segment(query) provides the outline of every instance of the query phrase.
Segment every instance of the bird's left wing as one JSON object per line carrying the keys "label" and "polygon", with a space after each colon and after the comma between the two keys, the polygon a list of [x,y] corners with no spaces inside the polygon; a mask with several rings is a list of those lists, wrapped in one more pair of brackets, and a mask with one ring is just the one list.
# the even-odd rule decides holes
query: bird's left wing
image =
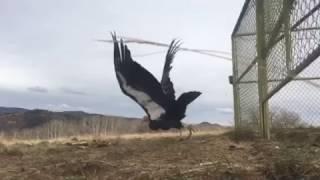
{"label": "bird's left wing", "polygon": [[170,77],[170,72],[172,68],[171,63],[172,65],[173,60],[175,55],[179,49],[180,43],[179,41],[173,40],[171,43],[167,52],[165,63],[163,70],[162,78],[161,82],[161,86],[164,93],[165,93],[167,97],[174,100],[175,98],[175,91],[172,83]]}
{"label": "bird's left wing", "polygon": [[114,33],[112,35],[114,43],[114,63],[116,75],[121,89],[124,94],[128,96],[140,105],[148,115],[149,119],[154,120],[158,119],[167,109],[169,105],[169,100],[163,92],[160,84],[154,76],[139,64],[132,59],[130,51],[126,45],[125,46],[121,39],[119,44],[116,37]]}

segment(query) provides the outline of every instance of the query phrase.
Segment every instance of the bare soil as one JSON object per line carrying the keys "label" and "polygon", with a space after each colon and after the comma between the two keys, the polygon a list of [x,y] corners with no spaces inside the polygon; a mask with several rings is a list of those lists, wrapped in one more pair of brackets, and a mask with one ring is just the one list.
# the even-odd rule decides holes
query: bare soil
{"label": "bare soil", "polygon": [[259,139],[240,141],[235,141],[231,138],[230,133],[223,134],[215,133],[204,133],[193,136],[190,140],[179,140],[178,135],[166,137],[162,136],[149,138],[143,135],[132,138],[99,138],[88,140],[82,140],[81,137],[57,141],[43,141],[39,143],[17,143],[9,145],[5,144],[0,145],[0,180],[13,179],[27,179],[38,180],[49,179],[61,180],[108,179],[197,179],[231,179],[235,178],[242,179],[275,179],[282,176],[299,176],[320,177],[320,136],[300,142],[266,141]]}

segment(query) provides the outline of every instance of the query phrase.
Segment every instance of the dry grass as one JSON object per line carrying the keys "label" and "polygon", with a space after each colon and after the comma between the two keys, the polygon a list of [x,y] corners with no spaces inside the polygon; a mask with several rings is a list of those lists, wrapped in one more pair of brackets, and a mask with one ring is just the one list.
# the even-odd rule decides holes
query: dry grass
{"label": "dry grass", "polygon": [[225,130],[198,132],[189,140],[179,142],[178,133],[138,134],[104,137],[95,137],[91,136],[68,138],[46,141],[24,141],[6,142],[0,145],[0,179],[53,179],[57,180],[76,179],[171,179],[212,179],[237,177],[241,179],[264,179],[264,177],[275,177],[279,175],[310,175],[314,176],[319,175],[320,165],[320,148],[312,144],[286,143],[278,141],[264,141],[257,139],[236,142],[228,136],[224,134]]}
{"label": "dry grass", "polygon": [[233,131],[229,131],[225,132],[225,135],[237,142],[240,141],[250,141],[257,140],[259,138],[258,133],[251,128],[240,128]]}
{"label": "dry grass", "polygon": [[[97,139],[106,139],[110,140],[115,139],[147,139],[156,139],[168,137],[175,137],[179,136],[179,131],[175,131],[167,132],[163,131],[165,132],[146,133],[142,133],[122,134],[118,134],[100,135],[96,136],[92,135],[85,135],[74,137],[63,137],[52,139],[45,140],[41,139],[26,139],[28,140],[12,138],[8,139],[7,139],[0,136],[0,143],[4,145],[8,146],[16,144],[24,144],[33,145],[38,144],[43,142],[56,143],[62,143],[67,142],[73,139],[75,139],[85,141],[91,141]],[[204,131],[198,131],[192,135],[194,137],[206,135],[218,135],[231,131],[231,129],[227,128],[222,128],[220,129]],[[186,137],[188,133],[187,131],[182,131],[183,135],[182,137]]]}

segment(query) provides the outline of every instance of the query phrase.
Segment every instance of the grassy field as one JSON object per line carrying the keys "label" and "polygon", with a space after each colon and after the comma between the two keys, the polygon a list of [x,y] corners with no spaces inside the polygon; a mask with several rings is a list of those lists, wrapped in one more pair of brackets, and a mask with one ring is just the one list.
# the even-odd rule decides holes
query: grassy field
{"label": "grassy field", "polygon": [[[284,133],[276,135],[278,139],[283,138],[287,141],[280,140],[266,141],[256,138],[246,137],[239,141],[234,140],[231,133],[224,130],[217,131],[197,132],[191,139],[180,141],[177,133],[145,134],[139,134],[108,137],[81,137],[44,141],[20,141],[14,140],[8,141],[2,140],[0,147],[0,176],[2,180],[11,179],[53,179],[57,180],[106,179],[215,179],[223,177],[239,177],[243,179],[257,179],[272,178],[279,175],[294,176],[300,175],[311,176],[320,176],[320,136],[307,136],[297,141],[287,140],[295,134]],[[298,133],[298,137],[304,136]]]}

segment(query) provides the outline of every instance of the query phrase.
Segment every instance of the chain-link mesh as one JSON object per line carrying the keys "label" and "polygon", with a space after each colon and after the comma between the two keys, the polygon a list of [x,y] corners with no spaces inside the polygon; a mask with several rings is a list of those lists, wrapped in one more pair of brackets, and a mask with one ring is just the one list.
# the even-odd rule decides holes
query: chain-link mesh
{"label": "chain-link mesh", "polygon": [[[246,9],[241,16],[242,20],[238,21],[237,28],[237,37],[233,39],[233,48],[235,63],[234,61],[235,70],[234,74],[235,80],[248,81],[248,83],[235,83],[238,95],[239,95],[239,126],[256,126],[256,121],[253,122],[252,119],[254,120],[255,110],[258,106],[258,100],[257,83],[253,83],[257,80],[257,66],[255,63],[257,54],[256,47],[256,4],[255,0],[251,1],[247,1],[245,7]],[[253,66],[252,69],[248,67]]]}
{"label": "chain-link mesh", "polygon": [[[272,125],[289,127],[289,119],[297,123],[294,125],[307,125],[320,126],[320,57],[320,15],[320,0],[310,0],[306,1],[298,0],[247,0],[244,6],[238,21],[232,34],[234,67],[233,80],[235,100],[236,125],[257,128],[262,121],[259,117],[259,108],[261,104],[269,104],[267,121],[272,122]],[[259,86],[263,87],[267,87],[266,94],[259,92]],[[262,77],[263,69],[266,69],[266,78],[264,83]],[[257,53],[258,49],[261,44],[263,45],[262,50],[262,55]],[[264,11],[257,11],[259,2]],[[262,37],[263,41],[257,43],[258,37]],[[266,62],[266,66],[261,66],[260,61]],[[262,30],[257,31],[257,27],[263,27]],[[259,19],[260,15],[264,18]]]}

